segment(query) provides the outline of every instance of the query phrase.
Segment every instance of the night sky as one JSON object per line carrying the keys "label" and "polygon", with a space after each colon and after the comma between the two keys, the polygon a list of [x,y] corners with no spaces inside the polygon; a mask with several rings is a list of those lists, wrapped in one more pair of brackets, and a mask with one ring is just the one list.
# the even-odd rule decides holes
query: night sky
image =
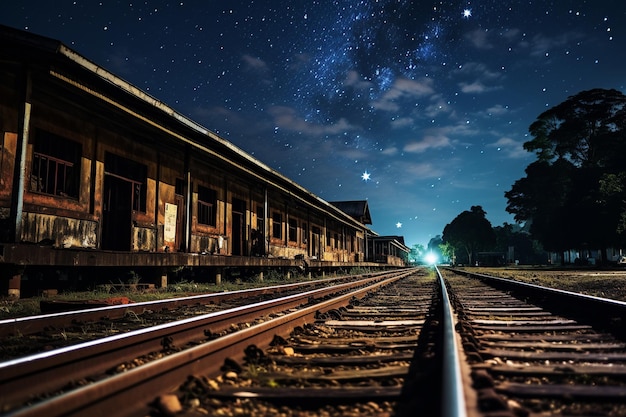
{"label": "night sky", "polygon": [[614,88],[626,93],[626,0],[543,0],[409,1],[377,0],[296,1],[290,0],[234,1],[200,0],[168,1],[4,0],[0,6],[0,23],[56,39],[224,138],[327,201],[368,199],[373,222],[372,229],[382,235],[404,235],[406,245],[425,244],[463,211],[474,205],[482,206],[493,226],[515,222],[507,212],[505,194],[536,157],[521,147],[529,139],[528,128],[540,113],[581,91],[596,88]]}

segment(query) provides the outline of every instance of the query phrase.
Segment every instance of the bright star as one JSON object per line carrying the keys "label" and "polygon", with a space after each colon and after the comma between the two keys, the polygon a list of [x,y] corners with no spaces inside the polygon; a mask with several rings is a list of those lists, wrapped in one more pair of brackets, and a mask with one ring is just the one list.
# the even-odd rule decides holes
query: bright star
{"label": "bright star", "polygon": [[471,9],[464,9],[462,14],[464,18],[468,18],[471,17],[472,14]]}
{"label": "bright star", "polygon": [[371,179],[370,176],[372,175],[366,171],[364,172],[363,173],[361,177],[363,181],[367,181]]}
{"label": "bright star", "polygon": [[399,228],[403,227],[402,226],[402,224],[403,223],[400,222],[396,223],[396,227]]}

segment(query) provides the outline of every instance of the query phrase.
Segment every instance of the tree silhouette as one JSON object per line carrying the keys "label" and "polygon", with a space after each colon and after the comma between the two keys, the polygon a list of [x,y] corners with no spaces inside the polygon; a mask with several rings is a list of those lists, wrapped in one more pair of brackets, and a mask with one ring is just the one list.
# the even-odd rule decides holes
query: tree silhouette
{"label": "tree silhouette", "polygon": [[575,248],[602,249],[602,257],[606,260],[606,247],[623,242],[626,216],[626,195],[623,184],[626,167],[626,96],[616,90],[594,89],[579,93],[560,104],[542,113],[528,130],[534,138],[524,144],[524,149],[537,154],[537,160],[526,168],[526,177],[516,181],[511,190],[505,193],[508,203],[506,210],[515,215],[516,221],[531,221],[531,234],[549,250],[558,251]]}
{"label": "tree silhouette", "polygon": [[461,213],[450,223],[445,226],[442,238],[444,244],[449,244],[454,247],[457,252],[463,252],[467,255],[468,263],[472,265],[476,254],[479,250],[492,248],[495,243],[495,235],[490,222],[486,218],[486,213],[481,206],[472,206],[470,211],[465,211]]}

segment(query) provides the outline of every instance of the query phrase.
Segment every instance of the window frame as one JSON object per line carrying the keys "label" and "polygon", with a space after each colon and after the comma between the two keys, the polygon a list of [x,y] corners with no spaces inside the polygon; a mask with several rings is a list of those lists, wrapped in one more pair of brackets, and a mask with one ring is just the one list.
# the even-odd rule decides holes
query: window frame
{"label": "window frame", "polygon": [[78,200],[80,195],[82,144],[76,141],[37,128],[35,133],[29,179],[29,191],[52,196]]}
{"label": "window frame", "polygon": [[288,223],[288,240],[289,242],[298,243],[298,220],[295,218],[289,218]]}
{"label": "window frame", "polygon": [[282,215],[282,213],[276,211],[272,213],[272,237],[278,239],[283,239]]}
{"label": "window frame", "polygon": [[105,155],[105,175],[113,176],[131,184],[131,203],[132,211],[136,213],[147,213],[147,190],[148,166],[144,164],[116,153],[107,151]]}
{"label": "window frame", "polygon": [[216,227],[217,223],[217,191],[211,188],[198,185],[197,194],[197,223],[208,226]]}

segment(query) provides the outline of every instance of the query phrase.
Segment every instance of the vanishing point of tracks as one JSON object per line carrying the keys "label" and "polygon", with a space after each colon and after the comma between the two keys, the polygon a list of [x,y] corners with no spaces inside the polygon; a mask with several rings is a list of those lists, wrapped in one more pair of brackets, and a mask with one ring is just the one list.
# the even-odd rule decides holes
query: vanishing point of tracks
{"label": "vanishing point of tracks", "polygon": [[237,306],[82,343],[0,362],[0,413],[17,416],[98,415],[134,416],[199,415],[242,416],[246,415],[323,416],[345,415],[454,416],[626,415],[626,345],[624,341],[624,303],[552,290],[502,279],[423,268],[336,282],[331,287],[302,289],[293,294]]}

